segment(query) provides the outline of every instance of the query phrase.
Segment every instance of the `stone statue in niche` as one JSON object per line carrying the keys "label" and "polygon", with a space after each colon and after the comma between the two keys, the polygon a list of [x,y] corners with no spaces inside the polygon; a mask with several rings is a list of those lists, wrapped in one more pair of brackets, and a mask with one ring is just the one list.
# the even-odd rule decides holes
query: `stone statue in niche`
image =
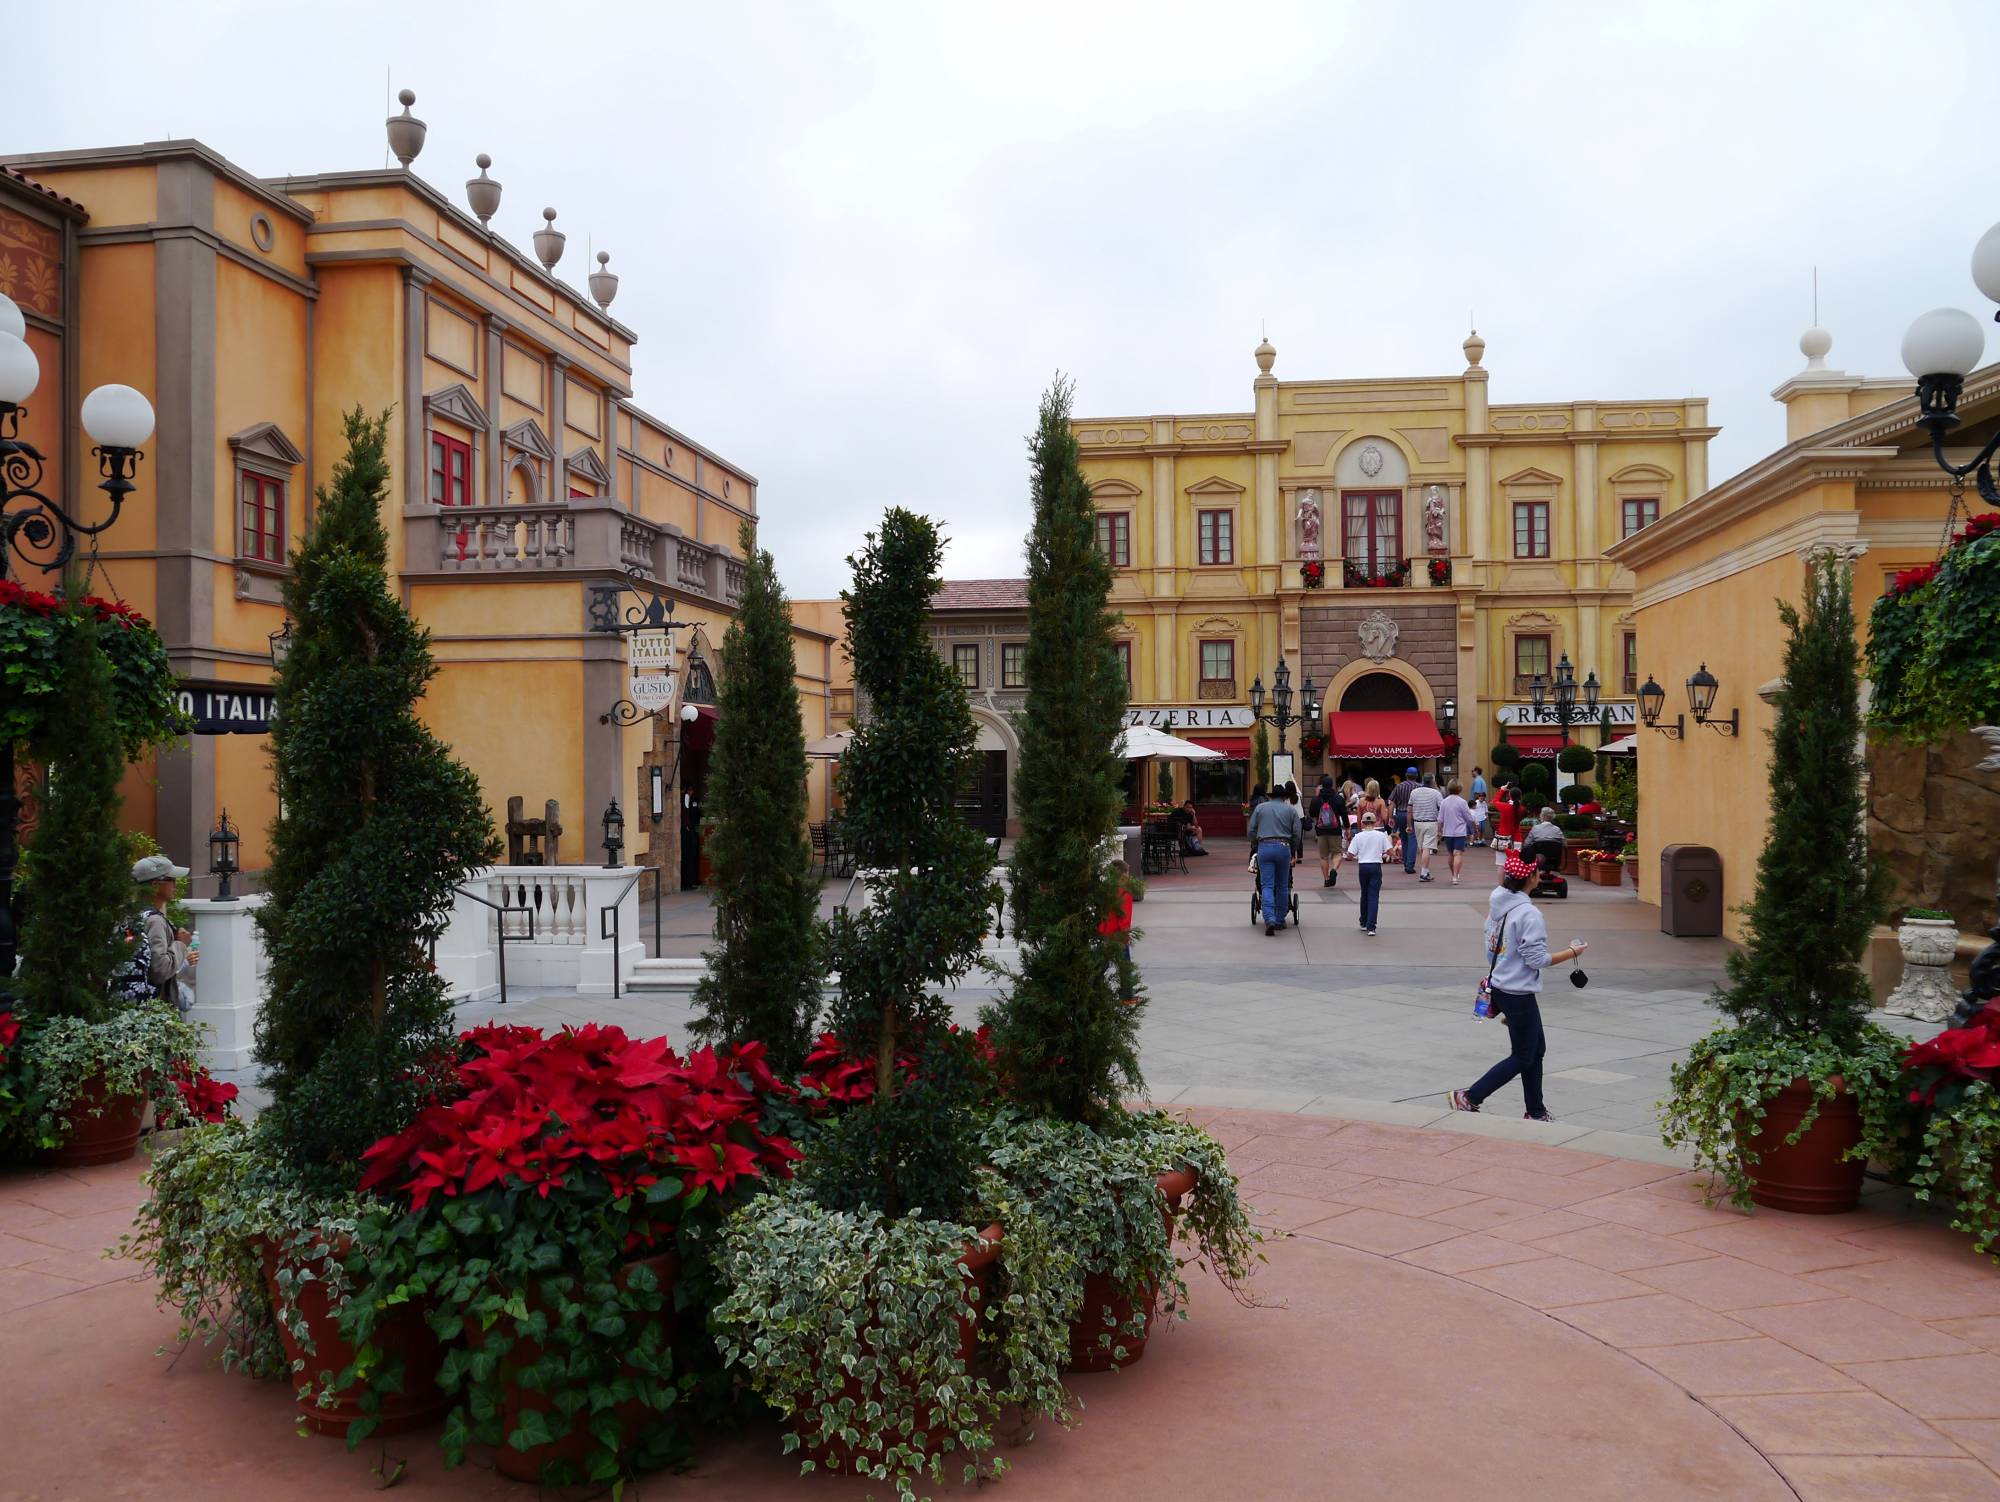
{"label": "stone statue in niche", "polygon": [[1449,551],[1447,536],[1447,504],[1443,487],[1432,485],[1427,488],[1423,515],[1428,551],[1434,555],[1446,555]]}
{"label": "stone statue in niche", "polygon": [[1296,519],[1300,527],[1301,545],[1300,557],[1304,561],[1317,561],[1320,557],[1321,514],[1317,489],[1307,489],[1300,494]]}
{"label": "stone statue in niche", "polygon": [[1362,619],[1356,629],[1363,655],[1375,662],[1381,663],[1395,654],[1400,631],[1398,624],[1381,610],[1374,610]]}

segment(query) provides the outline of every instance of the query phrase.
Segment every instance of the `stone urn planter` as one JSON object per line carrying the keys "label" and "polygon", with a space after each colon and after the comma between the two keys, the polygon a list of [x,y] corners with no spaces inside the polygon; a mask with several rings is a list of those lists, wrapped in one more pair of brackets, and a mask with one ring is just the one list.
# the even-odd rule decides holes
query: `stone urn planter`
{"label": "stone urn planter", "polygon": [[[1143,1289],[1144,1321],[1143,1332],[1135,1336],[1127,1333],[1141,1302],[1125,1293],[1106,1274],[1090,1273],[1084,1280],[1082,1308],[1071,1326],[1066,1372],[1101,1372],[1132,1365],[1144,1356],[1152,1325],[1158,1293],[1157,1283]],[[1196,1175],[1186,1168],[1160,1173],[1156,1181],[1164,1200],[1163,1213],[1170,1244],[1177,1211],[1196,1184]]]}
{"label": "stone urn planter", "polygon": [[1958,933],[1954,919],[1908,916],[1899,927],[1896,935],[1905,963],[1902,979],[1884,1003],[1884,1011],[1928,1023],[1942,1023],[1951,1016],[1960,999],[1949,970],[1956,953]]}

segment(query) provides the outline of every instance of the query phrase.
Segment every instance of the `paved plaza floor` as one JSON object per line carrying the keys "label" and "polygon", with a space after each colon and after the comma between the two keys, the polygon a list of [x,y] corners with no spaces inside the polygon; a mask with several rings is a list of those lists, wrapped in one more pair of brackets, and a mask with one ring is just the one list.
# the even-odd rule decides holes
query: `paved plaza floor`
{"label": "paved plaza floor", "polygon": [[[1130,1371],[1072,1379],[1085,1406],[1080,1427],[1003,1445],[1013,1472],[992,1496],[1031,1502],[1288,1502],[1469,1497],[1517,1502],[1562,1498],[1682,1502],[1889,1502],[2000,1497],[2000,1273],[1933,1216],[1912,1216],[1901,1191],[1879,1188],[1850,1216],[1806,1217],[1705,1207],[1699,1182],[1676,1168],[1556,1147],[1311,1114],[1189,1108],[1226,1146],[1264,1225],[1281,1231],[1242,1303],[1195,1275],[1191,1323],[1164,1330]],[[226,1374],[199,1353],[155,1357],[175,1327],[134,1265],[102,1257],[142,1198],[141,1164],[0,1178],[0,1349],[15,1380],[0,1414],[1,1495],[24,1502],[253,1502],[355,1498],[373,1493],[376,1469],[406,1464],[398,1496],[487,1500],[536,1494],[497,1475],[480,1452],[460,1471],[443,1470],[435,1428],[360,1447],[296,1435],[285,1388]],[[624,1495],[726,1502],[883,1497],[879,1484],[798,1474],[770,1420],[701,1439],[691,1474],[646,1479]],[[932,1496],[969,1497],[973,1490],[948,1479]]]}

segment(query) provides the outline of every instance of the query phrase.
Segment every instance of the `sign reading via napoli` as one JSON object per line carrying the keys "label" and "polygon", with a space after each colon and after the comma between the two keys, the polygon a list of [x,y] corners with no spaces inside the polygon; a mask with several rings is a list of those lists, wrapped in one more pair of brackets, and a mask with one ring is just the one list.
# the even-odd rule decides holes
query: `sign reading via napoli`
{"label": "sign reading via napoli", "polygon": [[1124,717],[1126,725],[1144,725],[1162,730],[1185,729],[1245,729],[1254,725],[1254,716],[1248,707],[1189,706],[1146,708],[1128,708]]}
{"label": "sign reading via napoli", "polygon": [[671,633],[664,630],[636,632],[630,638],[630,668],[629,697],[639,709],[650,713],[668,709],[674,700],[676,686],[674,649]]}

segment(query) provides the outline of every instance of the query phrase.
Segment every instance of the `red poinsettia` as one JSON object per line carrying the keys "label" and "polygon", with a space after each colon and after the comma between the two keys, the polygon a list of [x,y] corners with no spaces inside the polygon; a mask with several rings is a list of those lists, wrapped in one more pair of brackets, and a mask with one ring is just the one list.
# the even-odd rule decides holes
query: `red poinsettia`
{"label": "red poinsettia", "polygon": [[1891,581],[1890,592],[1898,596],[1910,593],[1930,583],[1938,573],[1938,566],[1933,563],[1918,566],[1898,572]]}
{"label": "red poinsettia", "polygon": [[1971,516],[1956,535],[1955,542],[1960,545],[1971,542],[1996,531],[2000,531],[2000,512],[1990,512]]}
{"label": "red poinsettia", "polygon": [[0,579],[0,606],[10,606],[43,616],[52,616],[60,609],[61,601],[53,595],[27,589],[12,580]]}
{"label": "red poinsettia", "polygon": [[20,1025],[10,1010],[0,1012],[0,1066],[4,1066],[8,1053],[20,1036]]}
{"label": "red poinsettia", "polygon": [[1934,1105],[1941,1090],[1951,1090],[1975,1082],[2000,1083],[2000,1003],[1991,1003],[1980,1010],[1966,1027],[1949,1029],[1927,1040],[1910,1044],[1903,1065],[1912,1083],[1909,1099],[1925,1106]]}
{"label": "red poinsettia", "polygon": [[[877,1094],[875,1058],[851,1052],[838,1036],[830,1032],[821,1035],[807,1057],[798,1081],[806,1108],[818,1116],[836,1107],[866,1104]],[[1000,1059],[988,1025],[969,1032],[953,1024],[945,1028],[945,1042],[966,1048],[975,1063],[989,1072],[995,1094],[1004,1090]],[[916,1080],[923,1071],[920,1056],[926,1046],[921,1035],[914,1040],[915,1050],[899,1050],[895,1064],[905,1083]]]}
{"label": "red poinsettia", "polygon": [[195,1072],[182,1065],[174,1071],[173,1081],[180,1095],[183,1111],[191,1120],[207,1123],[219,1123],[227,1118],[231,1104],[236,1100],[240,1092],[237,1084],[217,1081],[205,1068]]}
{"label": "red poinsettia", "polygon": [[588,1024],[548,1036],[524,1026],[486,1026],[463,1035],[468,1055],[455,1069],[457,1096],[428,1106],[406,1130],[369,1148],[361,1189],[391,1186],[408,1193],[413,1208],[422,1209],[432,1197],[471,1194],[490,1187],[533,1190],[540,1197],[600,1179],[615,1199],[642,1193],[669,1176],[719,1194],[766,1172],[786,1177],[802,1155],[791,1142],[761,1126],[770,1103],[790,1092],[770,1071],[761,1043],[679,1056],[663,1038],[633,1040],[615,1026]]}

